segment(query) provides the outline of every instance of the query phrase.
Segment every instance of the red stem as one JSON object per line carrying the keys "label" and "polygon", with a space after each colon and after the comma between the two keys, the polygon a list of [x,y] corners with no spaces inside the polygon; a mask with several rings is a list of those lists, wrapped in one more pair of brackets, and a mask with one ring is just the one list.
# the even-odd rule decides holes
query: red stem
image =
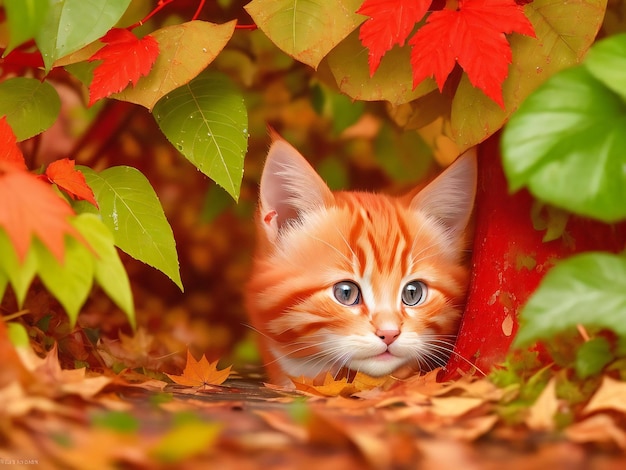
{"label": "red stem", "polygon": [[199,6],[198,7],[193,17],[192,16],[192,21],[196,20],[198,18],[201,11],[204,6],[205,2],[205,0],[200,0]]}
{"label": "red stem", "polygon": [[254,30],[258,29],[258,26],[255,24],[246,24],[242,25],[238,24],[235,27],[235,29],[246,30]]}
{"label": "red stem", "polygon": [[148,15],[138,22],[132,25],[127,28],[129,31],[137,27],[142,25],[146,22],[153,16],[169,4],[175,1],[176,0],[159,0],[159,1],[155,9],[151,11]]}

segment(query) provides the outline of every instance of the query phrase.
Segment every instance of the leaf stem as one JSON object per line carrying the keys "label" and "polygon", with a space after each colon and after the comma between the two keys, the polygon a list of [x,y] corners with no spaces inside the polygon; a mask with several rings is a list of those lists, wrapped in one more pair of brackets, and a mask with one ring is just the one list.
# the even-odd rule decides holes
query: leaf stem
{"label": "leaf stem", "polygon": [[204,6],[205,2],[205,0],[200,0],[199,6],[198,7],[196,11],[191,20],[192,21],[197,20],[201,11]]}
{"label": "leaf stem", "polygon": [[4,316],[1,317],[4,322],[14,320],[26,314],[30,313],[30,310],[26,309],[24,309],[11,314]]}
{"label": "leaf stem", "polygon": [[[159,0],[157,6],[145,17],[141,20],[134,24],[126,28],[130,31],[135,28],[142,25],[162,9],[171,3],[172,3],[176,0]],[[204,1],[201,2],[204,3]]]}
{"label": "leaf stem", "polygon": [[237,24],[235,27],[235,29],[246,30],[254,30],[258,29],[258,26],[255,24],[242,24],[244,25]]}

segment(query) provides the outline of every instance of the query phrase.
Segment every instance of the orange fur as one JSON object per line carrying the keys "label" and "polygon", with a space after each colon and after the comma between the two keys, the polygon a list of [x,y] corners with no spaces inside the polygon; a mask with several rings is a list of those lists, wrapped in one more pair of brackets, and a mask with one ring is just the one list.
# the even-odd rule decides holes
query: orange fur
{"label": "orange fur", "polygon": [[[262,355],[271,381],[285,384],[290,376],[319,376],[329,372],[343,375],[347,369],[374,375],[383,375],[407,369],[418,371],[444,365],[457,332],[468,281],[465,251],[466,229],[472,208],[475,189],[475,156],[463,156],[454,170],[449,169],[418,193],[399,198],[385,195],[359,192],[331,192],[302,156],[286,142],[275,136],[261,181],[259,211],[256,218],[258,241],[246,302],[252,325],[260,334]],[[358,287],[361,297],[356,305],[344,305],[337,299],[335,287],[343,281],[351,281]],[[413,307],[402,302],[402,292],[411,281],[421,281],[426,287],[424,301]]]}

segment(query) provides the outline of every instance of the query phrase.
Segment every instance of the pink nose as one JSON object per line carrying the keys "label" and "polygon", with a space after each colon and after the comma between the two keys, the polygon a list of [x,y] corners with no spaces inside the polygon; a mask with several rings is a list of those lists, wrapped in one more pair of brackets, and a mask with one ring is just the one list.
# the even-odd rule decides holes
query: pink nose
{"label": "pink nose", "polygon": [[385,344],[389,345],[394,342],[397,337],[399,336],[400,332],[399,330],[378,330],[377,329],[376,334]]}

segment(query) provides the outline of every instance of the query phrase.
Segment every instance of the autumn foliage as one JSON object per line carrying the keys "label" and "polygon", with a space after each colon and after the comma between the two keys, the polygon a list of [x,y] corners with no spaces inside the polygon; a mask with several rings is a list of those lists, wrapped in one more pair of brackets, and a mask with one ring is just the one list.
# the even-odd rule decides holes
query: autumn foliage
{"label": "autumn foliage", "polygon": [[[512,61],[512,51],[504,34],[517,33],[535,37],[533,26],[524,14],[523,8],[513,0],[457,0],[446,3],[442,9],[431,13],[424,24],[408,42],[411,46],[411,62],[414,88],[426,78],[434,76],[440,92],[457,62],[467,74],[472,85],[480,89],[503,108],[502,85],[508,74],[508,68]],[[366,0],[358,12],[371,18],[360,27],[360,39],[369,51],[370,75],[375,73],[383,56],[395,44],[403,46],[416,24],[421,21],[431,5],[431,0],[407,1],[394,1]]]}

